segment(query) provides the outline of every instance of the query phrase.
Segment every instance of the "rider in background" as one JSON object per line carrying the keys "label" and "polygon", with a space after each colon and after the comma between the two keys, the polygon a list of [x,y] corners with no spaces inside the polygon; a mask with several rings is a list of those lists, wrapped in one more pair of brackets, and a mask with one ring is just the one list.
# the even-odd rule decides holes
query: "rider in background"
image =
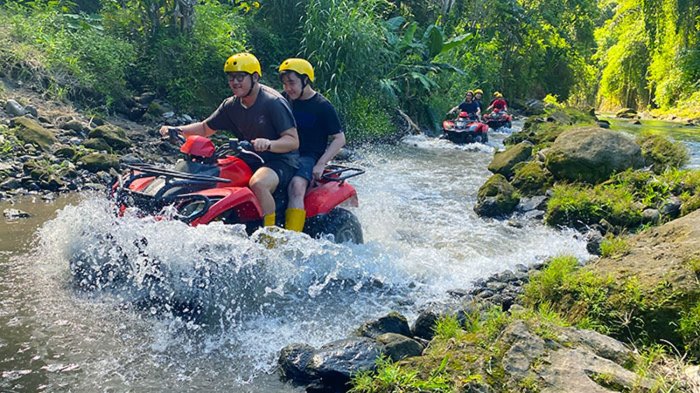
{"label": "rider in background", "polygon": [[479,89],[475,89],[477,90],[474,90],[474,100],[479,106],[481,114],[482,113],[484,113],[484,105],[482,99],[483,101],[483,90]]}
{"label": "rider in background", "polygon": [[475,94],[470,90],[466,92],[464,101],[457,106],[451,109],[448,113],[448,116],[458,110],[466,112],[471,120],[478,120],[481,113],[481,111],[478,103],[473,100]]}
{"label": "rider in background", "polygon": [[499,111],[506,111],[507,113],[507,103],[500,92],[496,92],[493,94],[494,98],[494,99],[486,110],[487,112],[493,109],[497,109]]}
{"label": "rider in background", "polygon": [[[230,130],[240,139],[250,141],[255,149],[264,160],[264,164],[256,163],[248,163],[253,171],[249,186],[259,201],[263,212],[263,226],[275,226],[276,204],[272,194],[278,187],[286,188],[298,167],[298,151],[299,141],[295,121],[289,103],[275,90],[258,82],[262,74],[259,60],[250,53],[238,53],[228,58],[224,67],[233,96],[225,99],[218,109],[205,120],[176,128],[186,136],[199,135],[209,137],[218,130]],[[164,126],[160,129],[161,136],[168,136],[170,127]]]}
{"label": "rider in background", "polygon": [[299,232],[303,230],[305,221],[304,198],[307,189],[313,180],[319,180],[326,166],[335,156],[345,144],[346,140],[337,112],[331,103],[322,95],[313,89],[312,84],[315,78],[313,67],[307,60],[298,58],[288,58],[279,67],[279,75],[284,88],[283,96],[290,102],[297,126],[300,142],[300,165],[289,185],[288,189],[289,201],[285,216],[285,228]]}

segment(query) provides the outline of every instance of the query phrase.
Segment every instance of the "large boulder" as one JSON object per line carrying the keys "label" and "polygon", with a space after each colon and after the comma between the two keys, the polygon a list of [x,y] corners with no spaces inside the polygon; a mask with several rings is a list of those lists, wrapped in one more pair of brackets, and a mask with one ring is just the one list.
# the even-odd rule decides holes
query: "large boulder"
{"label": "large boulder", "polygon": [[559,135],[547,152],[545,159],[546,167],[556,180],[577,181],[582,181],[595,184],[608,179],[613,174],[631,168],[641,168],[644,164],[640,146],[630,137],[622,133],[599,128],[588,127],[569,130]]}
{"label": "large boulder", "polygon": [[512,177],[513,173],[513,167],[518,163],[529,160],[532,155],[533,144],[528,141],[524,141],[508,148],[502,152],[496,152],[491,162],[488,167],[488,170],[495,174],[500,174],[508,178]]}
{"label": "large boulder", "polygon": [[406,318],[398,312],[392,312],[376,320],[364,323],[356,332],[358,335],[370,338],[375,338],[386,333],[393,333],[411,337],[411,331]]}
{"label": "large boulder", "polygon": [[502,174],[495,174],[479,189],[477,197],[477,202],[473,210],[480,216],[493,217],[505,216],[513,212],[519,201],[519,197],[515,189]]}
{"label": "large boulder", "polygon": [[[700,311],[700,284],[697,280],[700,276],[700,209],[685,216],[658,227],[653,228],[627,239],[628,250],[624,256],[616,255],[601,259],[586,267],[599,277],[610,277],[611,282],[619,284],[618,293],[625,294],[625,286],[633,284],[641,290],[638,294],[640,303],[652,305],[654,307],[644,307],[644,315],[639,315],[645,322],[642,328],[650,338],[671,341],[679,347],[686,346],[695,357],[700,356],[700,331],[684,330],[678,320],[684,316],[692,318],[694,308]],[[612,292],[610,301],[617,301],[619,296]]]}
{"label": "large boulder", "polygon": [[26,117],[20,117],[12,120],[17,138],[27,143],[30,143],[39,147],[45,151],[50,151],[53,144],[59,142],[53,133],[53,132],[43,127],[36,121]]}
{"label": "large boulder", "polygon": [[636,110],[629,108],[623,108],[619,110],[618,110],[615,115],[618,118],[637,118],[638,114]]}

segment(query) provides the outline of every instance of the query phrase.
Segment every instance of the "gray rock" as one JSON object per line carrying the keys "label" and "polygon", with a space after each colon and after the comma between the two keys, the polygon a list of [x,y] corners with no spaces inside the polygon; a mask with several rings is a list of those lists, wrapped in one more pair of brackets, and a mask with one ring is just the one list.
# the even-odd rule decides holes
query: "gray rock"
{"label": "gray rock", "polygon": [[403,335],[392,333],[386,333],[377,337],[376,341],[383,346],[382,352],[388,356],[393,361],[397,361],[408,357],[419,356],[422,354],[423,347],[416,341]]}
{"label": "gray rock", "polygon": [[332,342],[325,345],[315,351],[308,365],[313,375],[325,380],[340,381],[349,381],[351,375],[361,371],[367,371],[376,369],[376,360],[382,354],[378,344],[374,340],[363,337],[353,337]]}
{"label": "gray rock", "polygon": [[395,333],[410,337],[411,335],[411,330],[405,317],[397,312],[392,312],[387,315],[380,318],[375,321],[366,322],[358,329],[357,334],[364,337],[375,338],[385,333]]}
{"label": "gray rock", "polygon": [[169,119],[175,116],[175,113],[171,111],[169,111],[162,114],[163,118],[168,119]]}
{"label": "gray rock", "polygon": [[529,220],[540,220],[544,218],[545,212],[546,211],[540,210],[532,210],[525,212],[522,216],[523,218]]}
{"label": "gray rock", "polygon": [[12,117],[24,116],[27,112],[23,106],[16,101],[12,99],[8,99],[5,104],[5,111]]}
{"label": "gray rock", "polygon": [[24,107],[24,108],[27,113],[32,115],[33,117],[38,118],[38,112],[36,108],[32,105],[28,105]]}
{"label": "gray rock", "polygon": [[655,223],[653,224],[659,223],[661,216],[659,210],[655,209],[644,209],[642,212],[642,221],[645,223]]}
{"label": "gray rock", "polygon": [[540,196],[525,197],[521,198],[519,203],[516,209],[521,212],[527,212],[535,210],[544,210],[546,207],[546,203],[548,198],[544,195]]}
{"label": "gray rock", "polygon": [[487,283],[487,288],[495,292],[499,292],[505,288],[506,288],[507,284],[502,282],[494,281]]}
{"label": "gray rock", "polygon": [[313,380],[316,377],[313,372],[309,367],[312,358],[315,350],[312,346],[305,344],[297,344],[299,343],[286,346],[281,350],[278,362],[282,376],[286,379],[298,382],[304,382]]}
{"label": "gray rock", "polygon": [[680,198],[676,196],[670,196],[664,203],[664,205],[660,209],[660,213],[665,216],[673,218],[677,218],[680,214],[682,202]]}
{"label": "gray rock", "polygon": [[28,213],[24,211],[17,209],[8,208],[3,210],[3,214],[6,219],[11,220],[15,220],[23,218],[28,218],[32,216]]}
{"label": "gray rock", "polygon": [[603,240],[602,234],[599,231],[593,230],[587,233],[586,236],[587,243],[586,247],[588,252],[594,255],[601,255],[601,244]]}

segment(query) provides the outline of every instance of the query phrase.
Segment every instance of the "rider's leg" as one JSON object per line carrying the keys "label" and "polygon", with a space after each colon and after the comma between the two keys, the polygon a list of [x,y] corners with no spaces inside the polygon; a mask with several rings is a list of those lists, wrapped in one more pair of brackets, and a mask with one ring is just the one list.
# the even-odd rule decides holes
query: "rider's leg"
{"label": "rider's leg", "polygon": [[290,182],[288,189],[289,199],[288,208],[285,214],[285,229],[301,232],[303,230],[306,214],[304,207],[304,197],[309,183],[305,178],[298,176],[294,176]]}
{"label": "rider's leg", "polygon": [[275,201],[272,195],[279,182],[279,179],[276,173],[269,167],[262,167],[254,173],[249,182],[249,185],[251,189],[256,196],[261,206],[263,213],[263,226],[273,226],[275,223]]}
{"label": "rider's leg", "polygon": [[304,198],[308,187],[313,177],[312,173],[314,165],[316,164],[316,158],[312,156],[308,156],[304,155],[299,157],[299,167],[296,171],[294,176],[289,183],[288,190],[289,199],[288,208],[285,213],[285,228],[287,229],[301,232],[303,230],[306,214],[304,207]]}

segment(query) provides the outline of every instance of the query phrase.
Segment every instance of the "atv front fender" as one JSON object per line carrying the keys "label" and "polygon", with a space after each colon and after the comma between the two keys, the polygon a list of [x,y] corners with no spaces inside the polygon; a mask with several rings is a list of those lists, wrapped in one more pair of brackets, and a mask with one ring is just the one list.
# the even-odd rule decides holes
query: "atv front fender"
{"label": "atv front fender", "polygon": [[220,188],[208,189],[189,195],[202,195],[211,199],[220,199],[214,203],[204,215],[192,221],[191,225],[195,226],[208,223],[217,218],[228,211],[233,210],[242,223],[254,220],[260,220],[262,217],[262,209],[257,199],[251,190],[246,187],[222,187]]}

